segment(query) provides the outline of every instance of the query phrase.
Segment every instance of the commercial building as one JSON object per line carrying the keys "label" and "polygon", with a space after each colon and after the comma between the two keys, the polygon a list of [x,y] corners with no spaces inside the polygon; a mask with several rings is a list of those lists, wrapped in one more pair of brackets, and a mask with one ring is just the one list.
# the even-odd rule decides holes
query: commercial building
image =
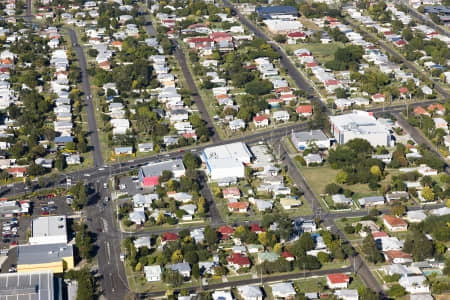
{"label": "commercial building", "polygon": [[17,251],[18,258],[17,263],[17,272],[47,271],[51,271],[54,273],[61,273],[65,270],[71,269],[74,267],[73,246],[65,243],[59,244],[37,245],[22,245],[18,246]]}
{"label": "commercial building", "polygon": [[211,179],[216,180],[228,177],[245,177],[245,165],[250,164],[253,156],[247,146],[243,143],[233,143],[214,147],[210,147],[203,150],[201,157],[206,166]]}
{"label": "commercial building", "polygon": [[163,171],[168,171],[172,172],[173,176],[177,178],[185,175],[185,168],[181,159],[174,160],[160,162],[147,164],[140,169],[138,174],[141,185],[146,186],[157,186],[159,178],[162,175]]}
{"label": "commercial building", "polygon": [[62,296],[61,284],[54,277],[52,271],[42,271],[38,272],[7,273],[0,274],[0,299],[33,299],[46,300],[61,299],[56,295]]}
{"label": "commercial building", "polygon": [[391,134],[386,127],[368,112],[362,111],[353,111],[352,113],[329,117],[329,120],[332,134],[336,139],[339,144],[344,144],[353,139],[358,138],[367,140],[372,146],[391,146],[392,141],[391,138]]}
{"label": "commercial building", "polygon": [[270,19],[274,18],[278,19],[291,18],[296,18],[298,15],[298,11],[295,7],[291,6],[271,6],[269,7],[257,7],[256,9],[256,13],[261,17],[265,19]]}
{"label": "commercial building", "polygon": [[292,132],[291,136],[291,140],[295,147],[299,150],[305,150],[313,144],[315,144],[318,148],[322,149],[326,149],[330,148],[330,140],[323,131],[319,130],[309,130],[311,131],[306,131]]}
{"label": "commercial building", "polygon": [[64,216],[50,216],[46,217],[38,217],[32,221],[31,230],[32,230],[30,239],[29,240],[29,244],[34,245],[66,243],[68,242],[67,234],[66,217]]}

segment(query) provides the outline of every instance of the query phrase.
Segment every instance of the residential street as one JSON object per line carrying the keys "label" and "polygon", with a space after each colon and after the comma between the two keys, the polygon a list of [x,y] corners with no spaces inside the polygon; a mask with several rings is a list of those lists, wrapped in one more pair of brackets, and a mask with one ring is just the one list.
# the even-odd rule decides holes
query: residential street
{"label": "residential street", "polygon": [[82,86],[88,125],[90,139],[90,143],[92,147],[93,161],[93,167],[99,167],[103,165],[103,161],[98,132],[97,122],[96,122],[94,105],[92,99],[89,77],[88,78],[86,59],[84,54],[83,49],[79,44],[75,31],[69,27],[63,27],[66,29],[70,36],[73,49],[76,51],[82,78]]}
{"label": "residential street", "polygon": [[[400,54],[391,47],[384,41],[380,39],[373,34],[362,27],[358,26],[351,22],[348,24],[356,31],[360,31],[365,35],[378,42],[381,48],[382,48],[388,53],[393,56],[397,57],[399,59],[411,70],[420,78],[422,78],[426,80],[429,79],[427,74],[422,70],[418,68],[415,64],[407,60],[404,56]],[[450,94],[445,91],[439,84],[435,84],[434,89],[446,99],[450,98]]]}
{"label": "residential street", "polygon": [[[328,274],[333,274],[337,273],[350,272],[353,270],[352,267],[346,267],[344,268],[334,269],[314,271],[297,272],[288,274],[282,275],[273,276],[269,278],[257,278],[253,279],[241,280],[237,282],[228,282],[224,283],[207,285],[208,286],[201,286],[205,290],[223,289],[229,287],[241,286],[245,285],[256,284],[267,284],[273,282],[283,281],[288,280],[298,279],[316,276],[324,276]],[[151,299],[149,298],[164,296],[165,292],[156,292],[152,293],[140,293],[139,296],[140,299]],[[199,286],[194,286],[188,290],[195,291],[200,288]],[[175,289],[176,292],[180,289]]]}

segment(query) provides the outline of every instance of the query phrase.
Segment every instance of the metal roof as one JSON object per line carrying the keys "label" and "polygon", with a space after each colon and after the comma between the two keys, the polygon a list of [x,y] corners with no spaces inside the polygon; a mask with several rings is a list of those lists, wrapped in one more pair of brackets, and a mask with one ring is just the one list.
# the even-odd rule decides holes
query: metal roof
{"label": "metal roof", "polygon": [[31,264],[41,264],[62,261],[62,258],[67,257],[73,256],[73,246],[63,243],[59,244],[37,245],[22,245],[18,247],[18,265]]}
{"label": "metal roof", "polygon": [[32,272],[10,273],[0,274],[0,299],[15,300],[53,300],[54,296],[53,273],[50,271],[44,271],[40,272]]}

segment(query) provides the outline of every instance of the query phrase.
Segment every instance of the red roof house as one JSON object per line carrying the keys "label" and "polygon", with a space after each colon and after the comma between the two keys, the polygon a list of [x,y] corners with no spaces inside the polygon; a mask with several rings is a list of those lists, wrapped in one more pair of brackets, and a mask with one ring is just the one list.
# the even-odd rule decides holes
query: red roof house
{"label": "red roof house", "polygon": [[302,105],[298,107],[297,106],[296,110],[299,115],[304,116],[311,116],[312,114],[312,105]]}
{"label": "red roof house", "polygon": [[168,232],[164,232],[166,233],[163,233],[161,240],[162,245],[165,245],[167,242],[174,241],[178,240],[178,234]]}
{"label": "red roof house", "polygon": [[229,34],[225,32],[215,32],[210,35],[210,37],[211,39],[215,41],[213,42],[218,42],[225,41],[232,42],[232,36]]}
{"label": "red roof house", "polygon": [[259,226],[261,225],[257,224],[252,224],[248,227],[250,227],[250,231],[253,232],[257,233],[264,232],[265,232],[265,229]]}
{"label": "red roof house", "polygon": [[429,112],[422,107],[420,106],[419,106],[414,109],[414,113],[417,115],[422,115],[431,116]]}
{"label": "red roof house", "polygon": [[380,232],[373,232],[372,234],[374,238],[375,239],[384,237],[388,237],[388,234],[387,233],[383,231],[378,231]]}
{"label": "red roof house", "polygon": [[227,205],[230,212],[239,213],[246,213],[248,209],[249,205],[249,202],[230,202],[232,203],[228,203]]}
{"label": "red roof house", "polygon": [[398,250],[392,250],[388,251],[385,251],[384,254],[386,260],[392,263],[396,263],[400,264],[411,263],[413,262],[413,258],[411,254]]}
{"label": "red roof house", "polygon": [[250,267],[250,261],[248,257],[242,256],[242,254],[238,253],[233,253],[232,256],[227,258],[227,260],[229,264],[232,268],[237,269],[245,267]]}
{"label": "red roof house", "polygon": [[268,117],[264,116],[255,116],[253,119],[254,125],[257,127],[261,127],[268,126],[269,122]]}
{"label": "red roof house", "polygon": [[371,96],[372,101],[377,102],[385,102],[385,95],[380,93],[376,94],[375,94]]}
{"label": "red roof house", "polygon": [[222,190],[223,198],[226,199],[236,199],[240,198],[240,190],[236,187],[229,187],[231,188],[226,188]]}
{"label": "red roof house", "polygon": [[282,254],[282,255],[287,261],[291,261],[295,260],[295,257],[289,252],[288,251],[284,251]]}
{"label": "red roof house", "polygon": [[228,226],[222,226],[215,230],[221,235],[222,238],[226,239],[230,237],[234,232],[234,229],[232,227]]}
{"label": "red roof house", "polygon": [[27,171],[27,168],[23,167],[15,167],[11,168],[8,168],[8,174],[17,177],[24,177]]}
{"label": "red roof house", "polygon": [[404,87],[400,88],[399,89],[399,93],[402,94],[407,94],[409,92],[408,88]]}
{"label": "red roof house", "polygon": [[432,104],[427,107],[427,109],[431,111],[436,112],[441,115],[443,115],[445,113],[445,109],[443,105],[441,104]]}
{"label": "red roof house", "polygon": [[310,62],[312,63],[307,63],[305,64],[306,68],[313,68],[318,66],[319,65],[315,62]]}
{"label": "red roof house", "polygon": [[388,229],[388,230],[393,231],[407,231],[408,224],[402,219],[400,218],[389,215],[384,215],[383,218],[383,222]]}
{"label": "red roof house", "polygon": [[329,288],[333,289],[342,288],[347,288],[350,280],[350,277],[346,275],[341,273],[336,273],[338,274],[328,274],[327,277],[327,283],[329,287]]}
{"label": "red roof house", "polygon": [[188,44],[189,44],[190,48],[194,48],[196,49],[200,48],[213,47],[214,45],[214,40],[208,37],[198,37],[196,38],[191,38],[187,40]]}

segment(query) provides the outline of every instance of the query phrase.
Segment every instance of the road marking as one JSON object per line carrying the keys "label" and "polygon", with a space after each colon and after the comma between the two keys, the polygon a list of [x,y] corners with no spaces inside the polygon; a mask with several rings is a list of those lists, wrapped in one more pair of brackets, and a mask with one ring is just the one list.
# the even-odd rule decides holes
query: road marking
{"label": "road marking", "polygon": [[106,232],[108,232],[108,225],[107,221],[103,218],[102,218],[104,230]]}
{"label": "road marking", "polygon": [[108,259],[108,265],[110,262],[110,246],[109,242],[106,242],[107,247]]}

